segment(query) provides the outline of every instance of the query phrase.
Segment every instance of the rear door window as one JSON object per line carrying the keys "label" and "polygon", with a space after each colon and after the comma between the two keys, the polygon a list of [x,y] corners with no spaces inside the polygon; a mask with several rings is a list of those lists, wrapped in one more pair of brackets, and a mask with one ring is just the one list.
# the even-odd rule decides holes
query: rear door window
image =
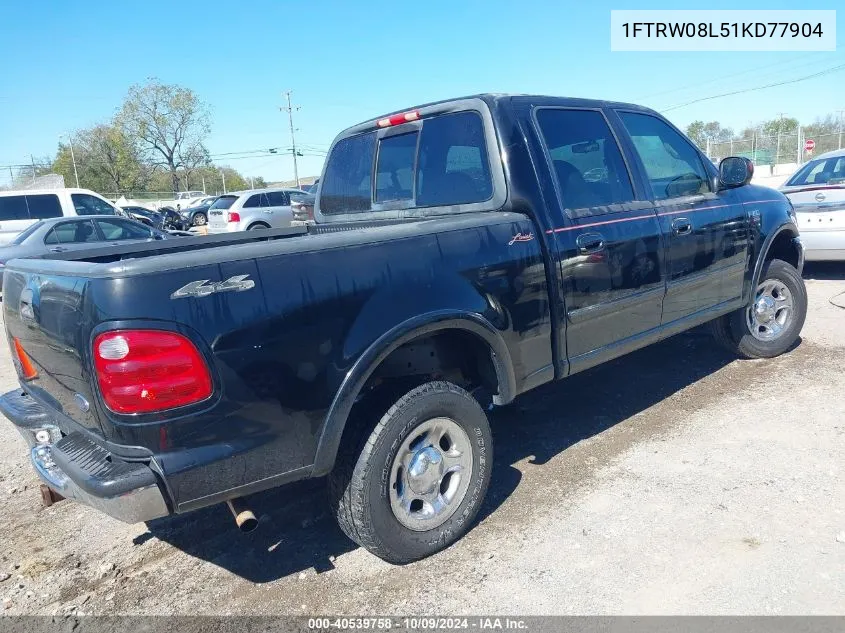
{"label": "rear door window", "polygon": [[71,196],[77,215],[115,215],[116,211],[114,207],[108,203],[94,196],[87,194],[82,194],[74,193]]}
{"label": "rear door window", "polygon": [[249,197],[243,204],[243,208],[251,208],[266,207],[270,206],[267,197],[263,192],[259,194],[255,194]]}
{"label": "rear door window", "polygon": [[414,172],[418,133],[415,131],[410,133],[392,136],[382,139],[379,143],[377,164],[375,202],[381,202],[403,200],[410,200],[413,196]]}
{"label": "rear door window", "polygon": [[0,221],[25,220],[29,219],[25,196],[22,195],[18,196],[0,196]]}
{"label": "rear door window", "polygon": [[97,224],[106,240],[110,241],[114,241],[134,239],[148,239],[152,237],[152,233],[150,229],[142,225],[131,222],[116,219],[114,220],[97,220]]}
{"label": "rear door window", "polygon": [[93,223],[89,220],[84,221],[66,222],[58,224],[48,234],[45,238],[45,244],[65,244],[97,242],[101,240],[95,229]]}
{"label": "rear door window", "polygon": [[623,203],[635,200],[630,178],[618,145],[602,113],[592,110],[584,110],[544,108],[537,111],[537,121],[549,153],[564,208],[577,209]]}
{"label": "rear door window", "polygon": [[44,194],[42,195],[27,195],[26,199],[30,217],[33,219],[45,219],[59,217],[63,216],[61,205],[57,195],[53,194]]}
{"label": "rear door window", "polygon": [[286,206],[290,204],[287,193],[280,191],[274,191],[266,193],[267,197],[269,206],[273,207],[277,207]]}

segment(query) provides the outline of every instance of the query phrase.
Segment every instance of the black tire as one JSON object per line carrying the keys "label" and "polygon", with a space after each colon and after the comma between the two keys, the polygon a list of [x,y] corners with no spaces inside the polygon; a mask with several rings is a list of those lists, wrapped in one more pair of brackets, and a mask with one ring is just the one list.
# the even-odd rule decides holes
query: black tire
{"label": "black tire", "polygon": [[711,333],[719,344],[743,358],[750,359],[770,358],[778,356],[792,347],[799,336],[806,317],[807,305],[807,294],[803,280],[796,269],[785,261],[774,259],[765,264],[760,277],[761,282],[771,279],[782,282],[790,292],[793,302],[793,314],[786,328],[780,336],[773,340],[767,341],[760,340],[752,334],[746,317],[749,306],[744,307],[730,314],[718,318],[710,322],[709,327]]}
{"label": "black tire", "polygon": [[[492,438],[487,417],[478,402],[462,388],[444,381],[426,383],[409,391],[395,402],[369,433],[366,426],[357,436],[345,434],[334,469],[329,478],[329,494],[331,507],[341,528],[348,537],[385,561],[395,564],[405,564],[428,556],[448,547],[467,532],[478,512],[489,485],[492,462]],[[414,530],[399,522],[390,504],[391,472],[395,457],[406,440],[420,427],[428,421],[440,417],[446,417],[458,424],[467,436],[473,457],[468,487],[462,499],[455,498],[456,509],[445,522],[427,531]]]}
{"label": "black tire", "polygon": [[207,224],[207,218],[205,214],[201,212],[199,212],[194,215],[192,222],[193,226],[203,226]]}
{"label": "black tire", "polygon": [[266,224],[262,223],[257,223],[250,225],[247,230],[262,230],[271,228]]}

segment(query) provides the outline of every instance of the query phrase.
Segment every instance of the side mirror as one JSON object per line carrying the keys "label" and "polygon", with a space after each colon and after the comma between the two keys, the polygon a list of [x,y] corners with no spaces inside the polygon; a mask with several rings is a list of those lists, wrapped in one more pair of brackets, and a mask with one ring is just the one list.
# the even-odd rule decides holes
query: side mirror
{"label": "side mirror", "polygon": [[719,167],[719,189],[729,189],[743,186],[749,183],[753,177],[754,169],[752,161],[744,157],[727,157],[720,162]]}

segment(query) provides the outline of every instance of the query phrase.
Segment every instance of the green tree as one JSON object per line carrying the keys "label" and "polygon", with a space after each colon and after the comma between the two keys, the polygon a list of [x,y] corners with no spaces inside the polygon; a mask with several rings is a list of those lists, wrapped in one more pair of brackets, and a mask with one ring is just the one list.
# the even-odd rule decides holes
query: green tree
{"label": "green tree", "polygon": [[762,125],[763,134],[767,136],[787,135],[796,132],[799,125],[799,123],[797,119],[789,117],[783,117],[764,122]]}
{"label": "green tree", "polygon": [[60,144],[55,159],[52,163],[52,171],[63,175],[66,183],[75,183],[73,164],[74,158],[81,186],[103,192],[111,192],[124,193],[145,188],[149,182],[155,167],[144,162],[133,143],[125,136],[120,128],[111,124],[102,124],[88,129],[79,130],[72,134],[73,152],[71,154],[70,145]]}
{"label": "green tree", "polygon": [[686,135],[697,145],[703,149],[706,145],[706,137],[704,132],[705,124],[702,120],[696,120],[688,125],[685,130]]}
{"label": "green tree", "polygon": [[196,162],[188,166],[185,161],[195,160],[198,155],[207,156],[204,143],[210,130],[209,115],[206,107],[192,90],[176,85],[164,84],[156,79],[150,79],[145,85],[132,85],[117,116],[117,122],[126,137],[131,138],[150,163],[162,165],[170,175],[170,188],[176,193],[180,188],[179,169],[196,168]]}

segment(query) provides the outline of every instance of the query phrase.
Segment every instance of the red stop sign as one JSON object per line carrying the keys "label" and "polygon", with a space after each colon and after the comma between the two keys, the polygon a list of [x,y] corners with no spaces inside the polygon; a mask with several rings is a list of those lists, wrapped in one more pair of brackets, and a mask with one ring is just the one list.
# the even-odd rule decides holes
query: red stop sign
{"label": "red stop sign", "polygon": [[816,143],[813,139],[806,139],[804,144],[804,148],[806,152],[811,152],[815,149]]}

